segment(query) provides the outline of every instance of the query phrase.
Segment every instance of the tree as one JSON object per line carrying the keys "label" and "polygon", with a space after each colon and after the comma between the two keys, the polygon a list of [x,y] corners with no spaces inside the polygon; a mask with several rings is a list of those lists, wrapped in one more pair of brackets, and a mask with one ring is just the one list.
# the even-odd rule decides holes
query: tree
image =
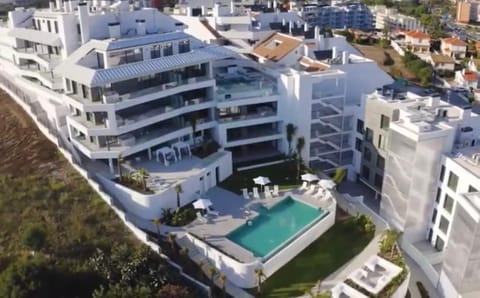
{"label": "tree", "polygon": [[157,232],[157,238],[159,241],[161,237],[160,230],[161,219],[159,218],[155,218],[152,220],[154,225],[155,225]]}
{"label": "tree", "polygon": [[254,272],[257,279],[257,292],[260,296],[261,294],[262,284],[266,276],[262,268],[260,267],[258,268],[256,268]]}
{"label": "tree", "polygon": [[176,212],[178,212],[181,204],[180,197],[180,193],[183,193],[182,185],[179,183],[177,184],[176,184],[174,189],[176,193],[177,204],[177,208]]}
{"label": "tree", "polygon": [[172,253],[176,252],[175,251],[175,244],[176,234],[172,233],[168,233],[167,236],[168,241],[170,245]]}
{"label": "tree", "polygon": [[286,136],[288,144],[288,154],[286,155],[290,156],[292,153],[291,145],[293,141],[293,138],[296,132],[297,128],[294,124],[290,123],[286,125]]}
{"label": "tree", "polygon": [[34,251],[38,251],[42,249],[44,247],[46,240],[46,233],[41,227],[35,226],[29,226],[23,233],[22,238],[23,244],[29,249]]}
{"label": "tree", "polygon": [[220,274],[219,278],[221,285],[222,293],[222,297],[226,298],[226,279],[227,279],[225,274],[221,273],[223,274]]}
{"label": "tree", "polygon": [[50,271],[45,264],[42,263],[37,260],[25,260],[21,261],[17,261],[8,266],[9,267],[0,274],[0,297],[53,297],[54,295],[52,287],[53,286],[51,278],[53,277]]}
{"label": "tree", "polygon": [[122,182],[123,178],[122,171],[122,165],[124,161],[121,153],[120,153],[117,158],[117,165],[119,177],[119,181]]}
{"label": "tree", "polygon": [[397,249],[397,241],[399,236],[399,232],[390,229],[386,230],[385,230],[380,241],[380,251],[385,254],[388,253],[390,257],[393,257],[394,250]]}
{"label": "tree", "polygon": [[143,190],[145,191],[147,190],[146,183],[146,179],[148,178],[149,174],[147,170],[143,168],[140,168],[137,172],[137,176],[140,181],[141,181]]}
{"label": "tree", "polygon": [[167,297],[184,298],[188,298],[195,297],[189,291],[188,289],[182,286],[172,284],[168,284],[161,287],[156,296],[156,297],[160,298]]}
{"label": "tree", "polygon": [[209,269],[210,279],[213,286],[214,284],[214,280],[217,274],[218,274],[218,270],[214,267],[210,267]]}
{"label": "tree", "polygon": [[297,178],[300,177],[300,174],[302,162],[302,152],[305,146],[305,141],[304,137],[299,137],[297,140],[296,148],[297,158]]}

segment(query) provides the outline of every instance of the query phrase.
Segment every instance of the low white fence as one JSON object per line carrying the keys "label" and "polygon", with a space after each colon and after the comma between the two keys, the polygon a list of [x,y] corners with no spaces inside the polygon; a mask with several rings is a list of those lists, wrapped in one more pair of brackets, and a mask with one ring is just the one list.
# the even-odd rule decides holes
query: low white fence
{"label": "low white fence", "polygon": [[99,195],[112,209],[123,222],[133,233],[137,238],[156,252],[170,265],[176,268],[186,281],[204,293],[204,296],[211,297],[211,291],[210,287],[184,273],[182,268],[167,256],[161,253],[161,249],[158,244],[150,241],[148,234],[138,228],[127,219],[129,216],[121,204],[113,197],[103,191],[103,187],[94,180],[94,175],[90,175],[85,169],[81,167],[68,150],[69,149],[59,135],[62,134],[52,124],[41,117],[32,105],[32,99],[27,95],[12,82],[1,74],[0,77],[0,87],[6,91],[27,113],[32,119],[43,134],[51,141],[57,145],[58,149],[83,178],[84,177],[91,186]]}

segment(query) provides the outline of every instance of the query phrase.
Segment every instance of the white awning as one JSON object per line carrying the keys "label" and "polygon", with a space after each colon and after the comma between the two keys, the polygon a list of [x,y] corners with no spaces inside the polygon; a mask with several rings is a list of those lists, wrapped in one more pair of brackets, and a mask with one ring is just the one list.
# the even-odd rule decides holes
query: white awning
{"label": "white awning", "polygon": [[29,41],[37,43],[42,44],[53,46],[61,46],[62,44],[61,40],[56,34],[48,32],[30,29],[24,28],[14,28],[8,32],[8,35],[12,37]]}

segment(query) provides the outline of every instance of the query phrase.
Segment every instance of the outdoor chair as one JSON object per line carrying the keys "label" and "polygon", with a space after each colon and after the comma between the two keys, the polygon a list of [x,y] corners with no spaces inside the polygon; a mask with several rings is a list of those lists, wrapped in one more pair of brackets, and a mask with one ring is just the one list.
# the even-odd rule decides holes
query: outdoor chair
{"label": "outdoor chair", "polygon": [[207,221],[208,220],[204,217],[203,216],[200,212],[196,212],[197,220],[198,220],[203,223],[206,223]]}
{"label": "outdoor chair", "polygon": [[247,189],[245,187],[244,189],[243,187],[242,192],[244,199],[249,200],[250,198],[250,196]]}
{"label": "outdoor chair", "polygon": [[258,189],[257,187],[253,187],[253,197],[257,199],[260,199],[260,195],[259,194]]}
{"label": "outdoor chair", "polygon": [[216,211],[209,207],[208,209],[207,207],[207,214],[214,215],[214,216],[218,216],[220,215],[218,211]]}
{"label": "outdoor chair", "polygon": [[303,182],[300,188],[299,189],[300,191],[305,190],[309,189],[308,188],[308,183],[307,182]]}
{"label": "outdoor chair", "polygon": [[272,196],[271,191],[269,186],[265,186],[264,193],[265,198],[272,198]]}
{"label": "outdoor chair", "polygon": [[314,198],[319,199],[323,197],[325,193],[325,190],[324,189],[320,187],[317,192],[313,195]]}
{"label": "outdoor chair", "polygon": [[313,194],[315,190],[316,186],[317,185],[311,185],[310,188],[303,194],[309,195]]}
{"label": "outdoor chair", "polygon": [[279,185],[274,185],[273,194],[273,196],[278,197],[279,195]]}

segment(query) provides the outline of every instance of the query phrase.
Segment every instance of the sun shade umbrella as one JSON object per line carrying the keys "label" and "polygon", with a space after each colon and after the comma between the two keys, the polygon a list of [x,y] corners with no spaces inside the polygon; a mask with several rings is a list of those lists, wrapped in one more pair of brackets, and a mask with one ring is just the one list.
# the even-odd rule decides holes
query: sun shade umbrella
{"label": "sun shade umbrella", "polygon": [[194,202],[193,203],[193,207],[196,209],[208,209],[212,204],[212,202],[208,199],[199,199]]}
{"label": "sun shade umbrella", "polygon": [[302,182],[303,181],[305,181],[311,183],[311,182],[319,180],[318,176],[310,173],[305,174],[301,175]]}
{"label": "sun shade umbrella", "polygon": [[332,180],[328,179],[322,179],[321,181],[320,179],[319,185],[324,188],[327,189],[331,189],[335,187],[336,185]]}
{"label": "sun shade umbrella", "polygon": [[[263,187],[264,186],[271,183],[270,179],[268,177],[260,176],[253,179],[253,180],[255,184],[260,185]],[[263,190],[262,188],[262,192]]]}

